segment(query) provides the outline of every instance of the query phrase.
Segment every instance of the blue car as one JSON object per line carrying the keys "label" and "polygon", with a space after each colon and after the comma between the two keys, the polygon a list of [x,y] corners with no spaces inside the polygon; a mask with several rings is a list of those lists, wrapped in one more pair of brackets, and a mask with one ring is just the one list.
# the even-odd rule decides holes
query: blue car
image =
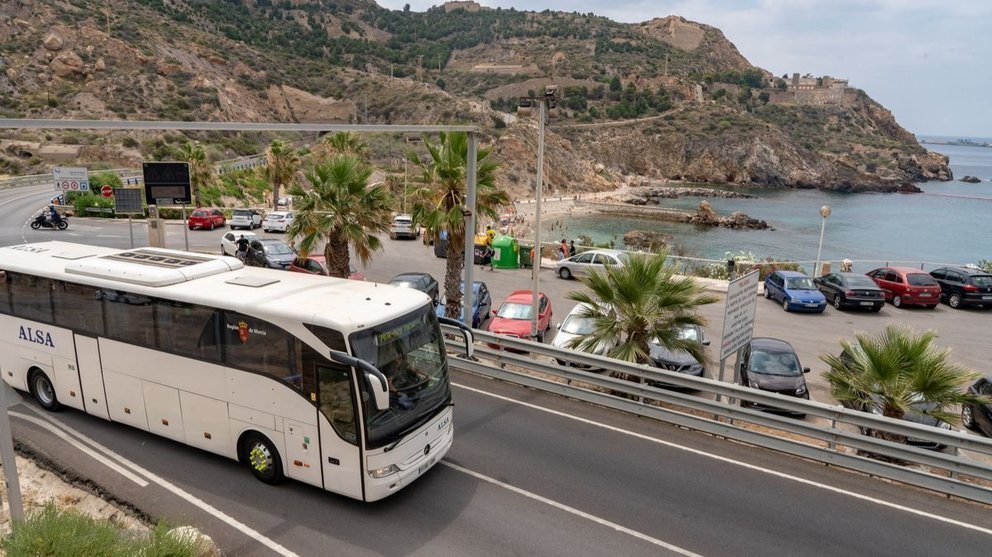
{"label": "blue car", "polygon": [[[488,288],[485,282],[479,281],[473,281],[473,303],[472,328],[480,328],[483,322],[490,316],[492,308],[491,296]],[[443,296],[436,309],[437,316],[442,317],[445,315],[446,303],[446,296]],[[459,285],[464,294],[464,281]]]}
{"label": "blue car", "polygon": [[800,272],[779,270],[772,273],[766,278],[764,285],[764,294],[766,298],[781,302],[784,311],[802,311],[820,313],[826,309],[827,304],[825,296],[820,292],[808,276]]}

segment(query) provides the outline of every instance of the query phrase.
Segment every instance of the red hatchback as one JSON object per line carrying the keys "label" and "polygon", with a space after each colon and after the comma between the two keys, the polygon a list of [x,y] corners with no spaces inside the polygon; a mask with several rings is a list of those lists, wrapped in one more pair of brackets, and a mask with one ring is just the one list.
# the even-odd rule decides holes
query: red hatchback
{"label": "red hatchback", "polygon": [[905,305],[920,305],[932,309],[936,307],[940,300],[941,290],[939,283],[927,273],[919,269],[900,267],[884,267],[872,271],[866,274],[874,280],[882,290],[886,300],[890,301],[896,308]]}
{"label": "red hatchback", "polygon": [[[516,290],[509,295],[499,309],[494,311],[494,317],[488,325],[487,330],[495,334],[500,334],[525,339],[531,339],[531,327],[533,312],[533,298],[531,290]],[[538,329],[539,333],[537,341],[543,342],[545,332],[551,328],[552,310],[550,301],[544,293],[539,293]]]}
{"label": "red hatchback", "polygon": [[187,218],[188,227],[190,230],[199,229],[213,230],[214,229],[226,226],[226,219],[223,212],[219,209],[213,208],[198,208]]}

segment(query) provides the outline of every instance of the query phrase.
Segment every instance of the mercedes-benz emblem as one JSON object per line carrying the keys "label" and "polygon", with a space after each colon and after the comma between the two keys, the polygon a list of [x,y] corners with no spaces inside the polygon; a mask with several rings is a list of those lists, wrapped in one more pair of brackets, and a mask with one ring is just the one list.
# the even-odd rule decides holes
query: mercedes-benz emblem
{"label": "mercedes-benz emblem", "polygon": [[431,450],[431,445],[429,444],[427,444],[424,449],[424,454],[425,456],[429,455],[429,454]]}

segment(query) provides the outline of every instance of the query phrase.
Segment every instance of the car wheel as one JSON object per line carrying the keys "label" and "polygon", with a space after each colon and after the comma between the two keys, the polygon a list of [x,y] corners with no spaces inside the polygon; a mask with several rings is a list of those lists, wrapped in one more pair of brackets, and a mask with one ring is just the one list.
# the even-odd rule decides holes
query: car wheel
{"label": "car wheel", "polygon": [[782,305],[783,309],[785,312],[789,312],[790,310],[789,306],[789,302],[787,299],[783,299]]}
{"label": "car wheel", "polygon": [[281,461],[278,453],[272,443],[264,436],[258,433],[251,433],[243,441],[242,458],[247,464],[253,475],[262,482],[270,484],[277,484],[284,478]]}
{"label": "car wheel", "polygon": [[902,307],[902,301],[901,296],[897,295],[893,295],[892,302],[893,306],[898,308]]}
{"label": "car wheel", "polygon": [[833,305],[836,309],[840,310],[842,308],[843,304],[842,296],[838,294],[835,294],[833,301]]}
{"label": "car wheel", "polygon": [[977,425],[975,421],[972,407],[968,404],[963,404],[961,412],[962,424],[968,429],[974,430]]}
{"label": "car wheel", "polygon": [[222,243],[221,248],[221,255],[227,255],[227,253]]}
{"label": "car wheel", "polygon": [[567,280],[571,279],[572,275],[571,271],[566,267],[562,267],[559,271],[559,277],[563,279]]}
{"label": "car wheel", "polygon": [[209,228],[210,231],[213,231],[215,228],[215,224],[212,222],[211,221]]}
{"label": "car wheel", "polygon": [[950,294],[947,299],[947,302],[950,307],[956,309],[960,309],[961,305],[961,295],[956,292]]}
{"label": "car wheel", "polygon": [[53,385],[50,380],[44,372],[38,369],[34,369],[29,375],[28,379],[30,391],[35,399],[45,410],[52,411],[56,411],[60,409],[61,405],[57,399]]}
{"label": "car wheel", "polygon": [[771,299],[772,297],[771,292],[766,286],[764,289],[764,297],[767,299]]}

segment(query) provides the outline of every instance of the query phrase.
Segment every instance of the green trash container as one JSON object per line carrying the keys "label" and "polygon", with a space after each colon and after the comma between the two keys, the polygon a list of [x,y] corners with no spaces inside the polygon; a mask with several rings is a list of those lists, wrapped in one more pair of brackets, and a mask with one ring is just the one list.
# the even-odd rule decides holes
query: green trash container
{"label": "green trash container", "polygon": [[523,268],[530,268],[533,266],[533,262],[531,253],[533,249],[533,243],[521,243],[518,245],[519,251],[519,265]]}
{"label": "green trash container", "polygon": [[517,239],[510,236],[496,236],[491,243],[494,251],[493,260],[493,267],[499,269],[517,269],[519,266],[519,248]]}

